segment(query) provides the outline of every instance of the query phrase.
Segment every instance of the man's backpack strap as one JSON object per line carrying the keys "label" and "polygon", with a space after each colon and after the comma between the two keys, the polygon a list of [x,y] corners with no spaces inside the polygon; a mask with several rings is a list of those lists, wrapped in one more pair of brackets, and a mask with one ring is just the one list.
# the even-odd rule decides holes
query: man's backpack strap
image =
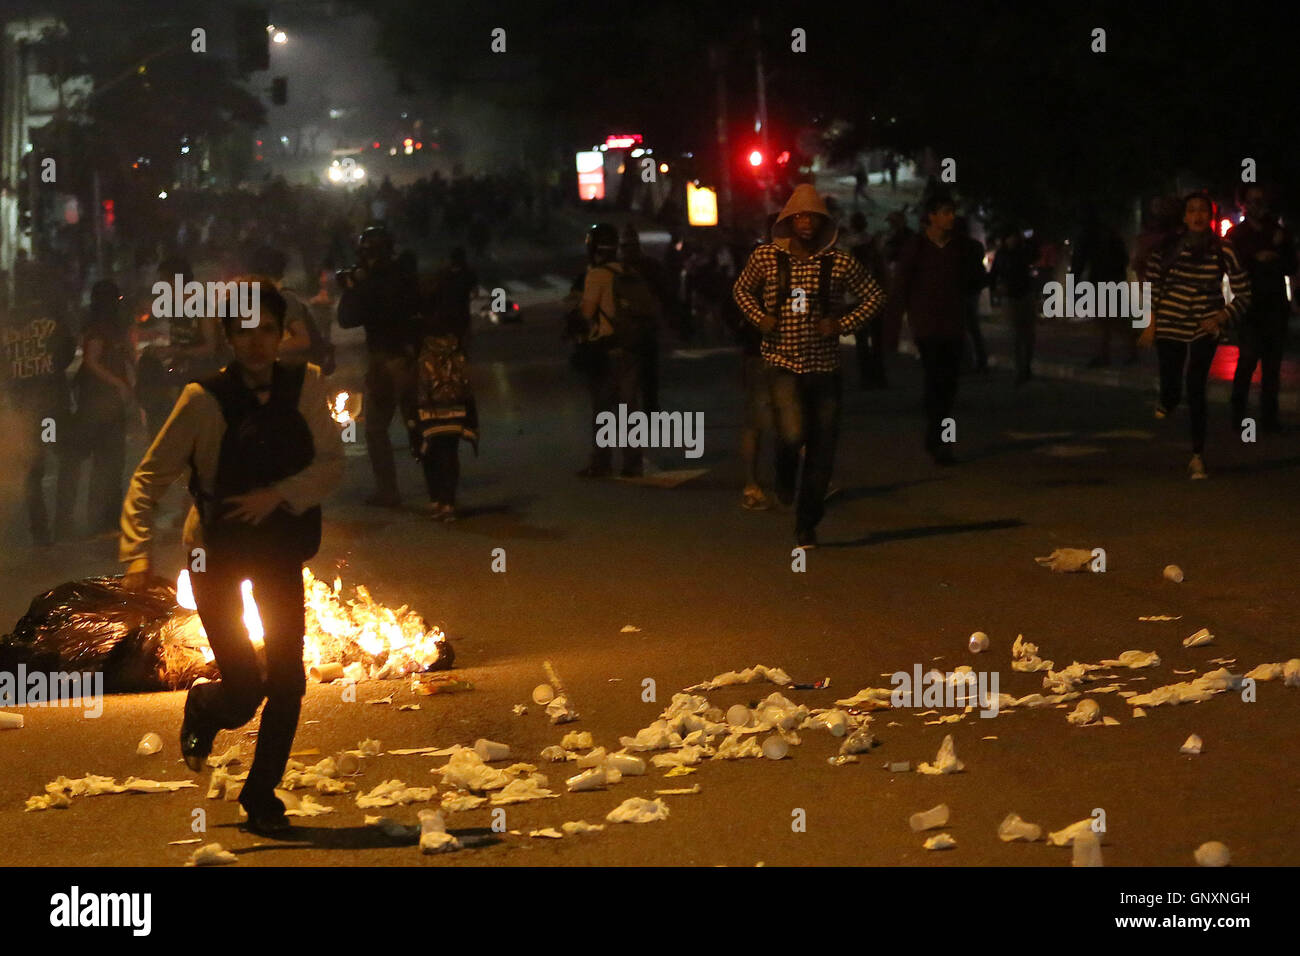
{"label": "man's backpack strap", "polygon": [[818,290],[821,318],[831,318],[831,285],[835,259],[834,252],[822,256],[819,263],[819,285]]}
{"label": "man's backpack strap", "polygon": [[778,318],[780,317],[783,304],[788,300],[791,290],[791,279],[792,269],[790,253],[779,247],[774,247],[777,264],[777,295],[775,303]]}

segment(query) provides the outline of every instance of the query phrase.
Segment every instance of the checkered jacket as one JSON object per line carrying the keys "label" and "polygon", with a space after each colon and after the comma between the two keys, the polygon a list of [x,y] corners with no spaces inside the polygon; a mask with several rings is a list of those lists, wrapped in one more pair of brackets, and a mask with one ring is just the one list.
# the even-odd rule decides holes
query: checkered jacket
{"label": "checkered jacket", "polygon": [[[886,294],[856,258],[839,250],[831,249],[803,260],[790,256],[790,291],[783,302],[777,303],[780,283],[777,246],[767,242],[753,251],[732,288],[735,301],[748,320],[757,326],[765,315],[778,315],[777,328],[763,336],[761,351],[768,364],[798,373],[834,372],[840,369],[838,337],[823,337],[815,328],[821,316],[820,259],[833,256],[829,302],[832,317],[836,318],[840,335],[852,334],[883,309]],[[859,301],[850,311],[843,307],[846,290]],[[803,303],[804,311],[796,313],[795,305]]]}

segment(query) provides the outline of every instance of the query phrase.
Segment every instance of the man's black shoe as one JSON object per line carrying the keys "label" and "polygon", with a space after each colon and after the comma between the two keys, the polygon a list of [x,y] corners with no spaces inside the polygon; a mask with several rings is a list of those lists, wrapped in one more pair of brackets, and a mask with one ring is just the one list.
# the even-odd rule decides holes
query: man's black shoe
{"label": "man's black shoe", "polygon": [[192,720],[187,704],[180,735],[181,754],[188,768],[194,772],[200,772],[204,767],[206,759],[211,753],[217,731],[200,727]]}
{"label": "man's black shoe", "polygon": [[283,811],[276,813],[248,813],[248,819],[241,824],[242,829],[260,836],[273,837],[285,836],[293,830],[293,825]]}
{"label": "man's black shoe", "polygon": [[809,530],[807,531],[800,531],[796,533],[797,547],[807,550],[815,549],[818,545],[815,531]]}

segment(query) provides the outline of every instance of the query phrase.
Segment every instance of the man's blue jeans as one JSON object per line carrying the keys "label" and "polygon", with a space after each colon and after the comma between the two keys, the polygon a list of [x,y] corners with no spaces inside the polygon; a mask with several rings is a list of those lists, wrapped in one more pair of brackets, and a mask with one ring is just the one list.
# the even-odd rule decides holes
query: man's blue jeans
{"label": "man's blue jeans", "polygon": [[[797,483],[800,490],[796,513],[796,532],[813,532],[823,516],[825,498],[832,472],[838,436],[842,403],[842,380],[839,372],[798,374],[778,367],[768,367],[769,381],[776,422],[776,493],[783,505],[793,503]],[[801,447],[804,451],[801,482],[799,478]]]}

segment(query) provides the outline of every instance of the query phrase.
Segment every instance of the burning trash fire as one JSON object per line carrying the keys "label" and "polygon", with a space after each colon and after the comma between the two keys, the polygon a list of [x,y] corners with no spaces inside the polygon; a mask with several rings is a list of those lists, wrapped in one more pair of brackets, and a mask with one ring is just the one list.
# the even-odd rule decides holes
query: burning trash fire
{"label": "burning trash fire", "polygon": [[[446,668],[453,656],[444,633],[437,626],[426,626],[421,616],[404,605],[395,610],[375,602],[364,585],[355,586],[355,598],[343,601],[341,579],[336,577],[332,588],[304,567],[305,617],[304,661],[313,667],[333,663],[343,664],[362,663],[372,679],[390,679],[425,670]],[[263,647],[264,632],[250,580],[242,581],[244,623],[254,647]],[[179,606],[193,611],[196,607],[187,571],[182,570],[177,580],[176,601]],[[206,663],[214,659],[196,613],[187,626]]]}
{"label": "burning trash fire", "polygon": [[330,415],[337,424],[344,425],[355,421],[360,417],[362,397],[360,393],[354,395],[346,391],[340,391],[334,397],[330,405]]}

